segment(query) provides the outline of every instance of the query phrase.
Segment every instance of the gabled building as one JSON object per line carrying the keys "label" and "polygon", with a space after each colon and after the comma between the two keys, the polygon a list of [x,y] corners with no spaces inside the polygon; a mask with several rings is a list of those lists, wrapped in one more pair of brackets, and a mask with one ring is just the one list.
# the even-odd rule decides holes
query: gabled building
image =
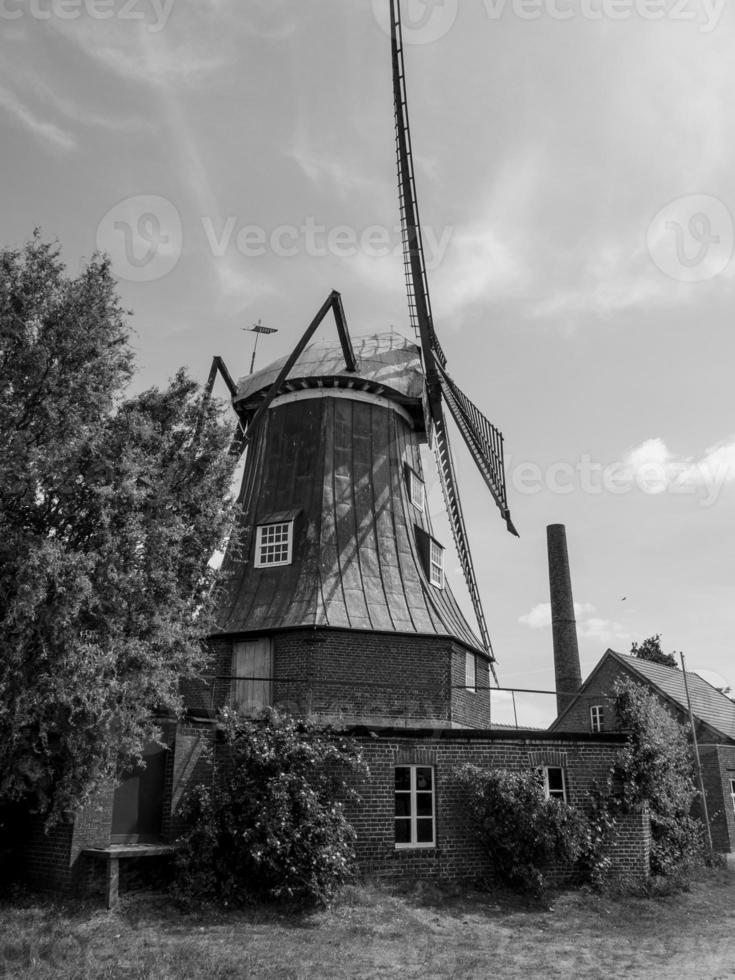
{"label": "gabled building", "polygon": [[[695,673],[687,672],[686,676],[700,757],[713,841],[716,850],[727,853],[735,852],[735,703]],[[619,653],[608,649],[573,699],[560,713],[549,729],[555,733],[587,732],[594,733],[614,732],[616,728],[614,705],[616,681],[627,679],[642,685],[659,697],[680,724],[689,724],[689,713],[684,673],[680,670]]]}

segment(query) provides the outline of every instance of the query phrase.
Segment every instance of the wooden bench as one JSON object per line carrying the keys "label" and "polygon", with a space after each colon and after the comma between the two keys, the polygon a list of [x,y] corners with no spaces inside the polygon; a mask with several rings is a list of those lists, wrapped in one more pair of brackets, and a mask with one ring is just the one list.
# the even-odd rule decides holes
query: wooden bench
{"label": "wooden bench", "polygon": [[121,859],[165,856],[172,855],[175,851],[174,845],[166,844],[157,844],[137,843],[135,844],[112,844],[103,848],[86,848],[82,852],[92,858],[106,860],[106,878],[105,897],[107,909],[112,909],[117,905],[119,894],[119,863]]}

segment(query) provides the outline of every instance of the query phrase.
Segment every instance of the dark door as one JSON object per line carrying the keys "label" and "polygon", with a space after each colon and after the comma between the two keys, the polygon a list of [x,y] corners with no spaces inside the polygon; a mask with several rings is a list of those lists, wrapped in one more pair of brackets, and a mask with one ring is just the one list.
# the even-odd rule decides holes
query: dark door
{"label": "dark door", "polygon": [[111,835],[111,843],[123,843],[152,842],[160,840],[162,820],[166,754],[166,749],[155,743],[151,743],[144,748],[143,757],[146,766],[135,771],[115,790],[113,808]]}

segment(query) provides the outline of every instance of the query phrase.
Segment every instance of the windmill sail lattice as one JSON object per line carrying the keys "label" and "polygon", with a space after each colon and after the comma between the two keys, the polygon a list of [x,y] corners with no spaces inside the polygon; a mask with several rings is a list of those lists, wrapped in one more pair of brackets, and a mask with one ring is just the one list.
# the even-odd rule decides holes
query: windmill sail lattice
{"label": "windmill sail lattice", "polygon": [[502,436],[445,373],[446,359],[434,327],[418,209],[406,91],[400,0],[390,0],[391,35],[397,166],[405,277],[410,321],[420,340],[425,377],[428,414],[433,426],[437,459],[446,506],[454,540],[483,641],[492,656],[491,643],[474,570],[466,527],[463,516],[443,407],[445,400],[470,452],[505,520],[508,530],[517,535],[508,507],[504,472]]}

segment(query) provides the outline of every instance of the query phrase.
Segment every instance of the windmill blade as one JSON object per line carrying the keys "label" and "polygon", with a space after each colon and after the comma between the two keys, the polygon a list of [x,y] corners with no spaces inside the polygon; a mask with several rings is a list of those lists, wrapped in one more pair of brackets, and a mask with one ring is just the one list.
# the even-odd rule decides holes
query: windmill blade
{"label": "windmill blade", "polygon": [[442,394],[480,472],[502,514],[509,532],[518,536],[508,509],[504,464],[503,436],[456,385],[443,369],[439,367],[439,377]]}
{"label": "windmill blade", "polygon": [[440,397],[434,361],[444,367],[446,359],[435,333],[433,321],[417,202],[405,83],[405,72],[400,8],[400,0],[390,0],[391,38],[396,138],[396,151],[405,276],[411,324],[420,339],[431,412],[434,417],[440,410]]}
{"label": "windmill blade", "polygon": [[[218,374],[221,376],[229,391],[231,398],[234,399],[237,391],[237,386],[221,356],[214,356],[206,383],[203,388],[202,401],[202,408],[197,425],[197,439],[200,432],[206,406],[211,399],[215,382]],[[228,450],[228,454],[239,458],[245,446],[244,439],[245,430],[238,415],[235,429]]]}
{"label": "windmill blade", "polygon": [[495,659],[474,570],[458,488],[455,470],[445,421],[443,417],[435,423],[435,450],[444,498],[456,549],[473,606],[483,644],[491,658],[490,667],[497,686],[498,681],[492,661]]}

